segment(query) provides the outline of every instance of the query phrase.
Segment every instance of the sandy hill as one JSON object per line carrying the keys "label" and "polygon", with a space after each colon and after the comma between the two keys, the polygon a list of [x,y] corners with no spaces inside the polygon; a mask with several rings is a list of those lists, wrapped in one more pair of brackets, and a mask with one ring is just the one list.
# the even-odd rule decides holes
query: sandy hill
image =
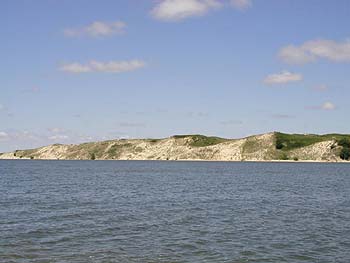
{"label": "sandy hill", "polygon": [[276,132],[252,136],[240,139],[227,139],[216,137],[211,137],[200,135],[178,135],[162,139],[122,139],[97,142],[92,142],[74,145],[68,145],[56,144],[29,150],[19,150],[12,152],[0,154],[0,159],[49,159],[72,160],[89,160],[93,159],[100,160],[197,160],[220,161],[263,161],[280,160],[303,161],[320,161],[337,162],[349,159],[350,135],[334,134],[321,135],[303,134],[287,134]]}

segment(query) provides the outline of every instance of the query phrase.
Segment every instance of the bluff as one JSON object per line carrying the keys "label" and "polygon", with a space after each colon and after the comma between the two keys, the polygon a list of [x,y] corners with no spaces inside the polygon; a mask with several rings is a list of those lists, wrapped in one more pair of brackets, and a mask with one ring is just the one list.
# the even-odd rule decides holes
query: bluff
{"label": "bluff", "polygon": [[318,161],[337,162],[349,160],[350,135],[336,134],[317,135],[313,134],[288,134],[276,132],[251,136],[239,139],[228,139],[216,137],[210,137],[202,135],[176,135],[168,138],[160,139],[125,139],[111,140],[99,142],[91,142],[73,145],[55,144],[34,149],[22,150],[0,154],[0,159],[32,159],[77,160],[189,160],[226,161],[277,161],[281,160],[285,161],[289,160],[294,161]]}

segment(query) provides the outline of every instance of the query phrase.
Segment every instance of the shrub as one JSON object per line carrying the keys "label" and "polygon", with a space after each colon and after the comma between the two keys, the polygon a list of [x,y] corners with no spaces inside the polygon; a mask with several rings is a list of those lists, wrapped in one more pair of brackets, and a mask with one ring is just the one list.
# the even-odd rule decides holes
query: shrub
{"label": "shrub", "polygon": [[338,145],[343,147],[350,148],[350,140],[346,139],[347,138],[343,138],[337,141]]}
{"label": "shrub", "polygon": [[283,145],[282,141],[281,141],[277,139],[276,142],[276,149],[278,149],[278,150],[283,148],[284,145]]}
{"label": "shrub", "polygon": [[298,157],[294,157],[293,159],[294,161],[298,161],[299,160]]}
{"label": "shrub", "polygon": [[293,134],[275,133],[276,139],[276,149],[282,149],[282,147],[284,151],[286,151],[303,147],[311,145],[318,142],[324,141],[327,138],[322,136],[317,135],[313,135],[309,134],[310,135],[300,134]]}
{"label": "shrub", "polygon": [[280,156],[280,160],[289,160],[289,158],[287,154],[286,153],[282,153]]}
{"label": "shrub", "polygon": [[350,148],[348,147],[343,147],[343,148],[340,153],[340,158],[344,160],[349,160],[350,158]]}
{"label": "shrub", "polygon": [[95,153],[91,153],[90,158],[91,160],[95,160],[96,158]]}

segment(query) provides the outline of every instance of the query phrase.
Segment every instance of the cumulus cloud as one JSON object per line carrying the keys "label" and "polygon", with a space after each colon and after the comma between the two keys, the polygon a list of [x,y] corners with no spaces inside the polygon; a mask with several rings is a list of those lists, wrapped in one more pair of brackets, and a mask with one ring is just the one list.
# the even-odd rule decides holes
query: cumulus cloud
{"label": "cumulus cloud", "polygon": [[324,110],[333,110],[337,107],[332,103],[330,102],[326,102],[322,104],[321,108]]}
{"label": "cumulus cloud", "polygon": [[316,61],[318,59],[326,59],[330,61],[337,62],[350,62],[350,39],[343,42],[338,42],[331,40],[325,40],[321,39],[319,40],[314,40],[308,41],[299,46],[291,45],[284,47],[279,51],[278,55],[281,60],[287,63],[292,64],[304,64],[310,62]]}
{"label": "cumulus cloud", "polygon": [[231,0],[231,5],[235,8],[240,10],[244,10],[251,7],[252,5],[252,1],[250,0]]}
{"label": "cumulus cloud", "polygon": [[64,30],[64,35],[68,37],[79,37],[83,36],[96,37],[106,37],[118,34],[123,34],[126,27],[125,23],[121,21],[109,22],[96,21],[92,23],[84,27],[76,28],[69,28]]}
{"label": "cumulus cloud", "polygon": [[329,102],[326,102],[321,105],[316,106],[312,106],[306,107],[306,109],[317,110],[325,110],[329,111],[334,110],[336,109],[336,105],[331,102],[327,101]]}
{"label": "cumulus cloud", "polygon": [[213,9],[216,9],[222,6],[221,2],[217,0],[162,0],[159,4],[155,6],[151,12],[152,16],[157,19],[165,21],[177,21],[185,19],[191,17],[196,16],[200,16],[204,15]]}
{"label": "cumulus cloud", "polygon": [[146,66],[145,62],[140,60],[120,61],[101,62],[92,60],[94,61],[91,61],[86,64],[76,63],[76,62],[68,64],[64,64],[64,65],[60,67],[60,70],[65,72],[72,73],[81,73],[98,72],[119,73],[137,70]]}
{"label": "cumulus cloud", "polygon": [[83,65],[79,63],[69,63],[71,64],[66,64],[61,67],[60,70],[63,71],[71,73],[84,73],[91,72],[91,68],[87,65]]}
{"label": "cumulus cloud", "polygon": [[272,85],[285,84],[292,82],[302,81],[303,77],[301,74],[293,73],[292,73],[288,71],[281,71],[283,72],[268,75],[264,80],[264,83],[268,85]]}

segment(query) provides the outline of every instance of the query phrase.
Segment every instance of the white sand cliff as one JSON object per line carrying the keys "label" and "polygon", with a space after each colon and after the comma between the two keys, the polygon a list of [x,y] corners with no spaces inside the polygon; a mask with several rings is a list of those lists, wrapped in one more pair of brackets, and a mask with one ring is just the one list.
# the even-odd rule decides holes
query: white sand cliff
{"label": "white sand cliff", "polygon": [[268,134],[257,135],[241,139],[224,139],[213,137],[207,137],[198,135],[178,136],[162,139],[150,139],[112,140],[108,141],[87,143],[76,145],[66,145],[56,144],[29,150],[20,150],[13,152],[0,154],[0,159],[16,159],[79,160],[88,160],[92,159],[103,160],[195,160],[218,161],[259,161],[282,160],[319,161],[337,162],[342,161],[339,156],[339,147],[335,147],[337,141],[333,140],[326,140],[303,147],[301,147],[288,151],[276,150],[276,133],[266,133]]}

